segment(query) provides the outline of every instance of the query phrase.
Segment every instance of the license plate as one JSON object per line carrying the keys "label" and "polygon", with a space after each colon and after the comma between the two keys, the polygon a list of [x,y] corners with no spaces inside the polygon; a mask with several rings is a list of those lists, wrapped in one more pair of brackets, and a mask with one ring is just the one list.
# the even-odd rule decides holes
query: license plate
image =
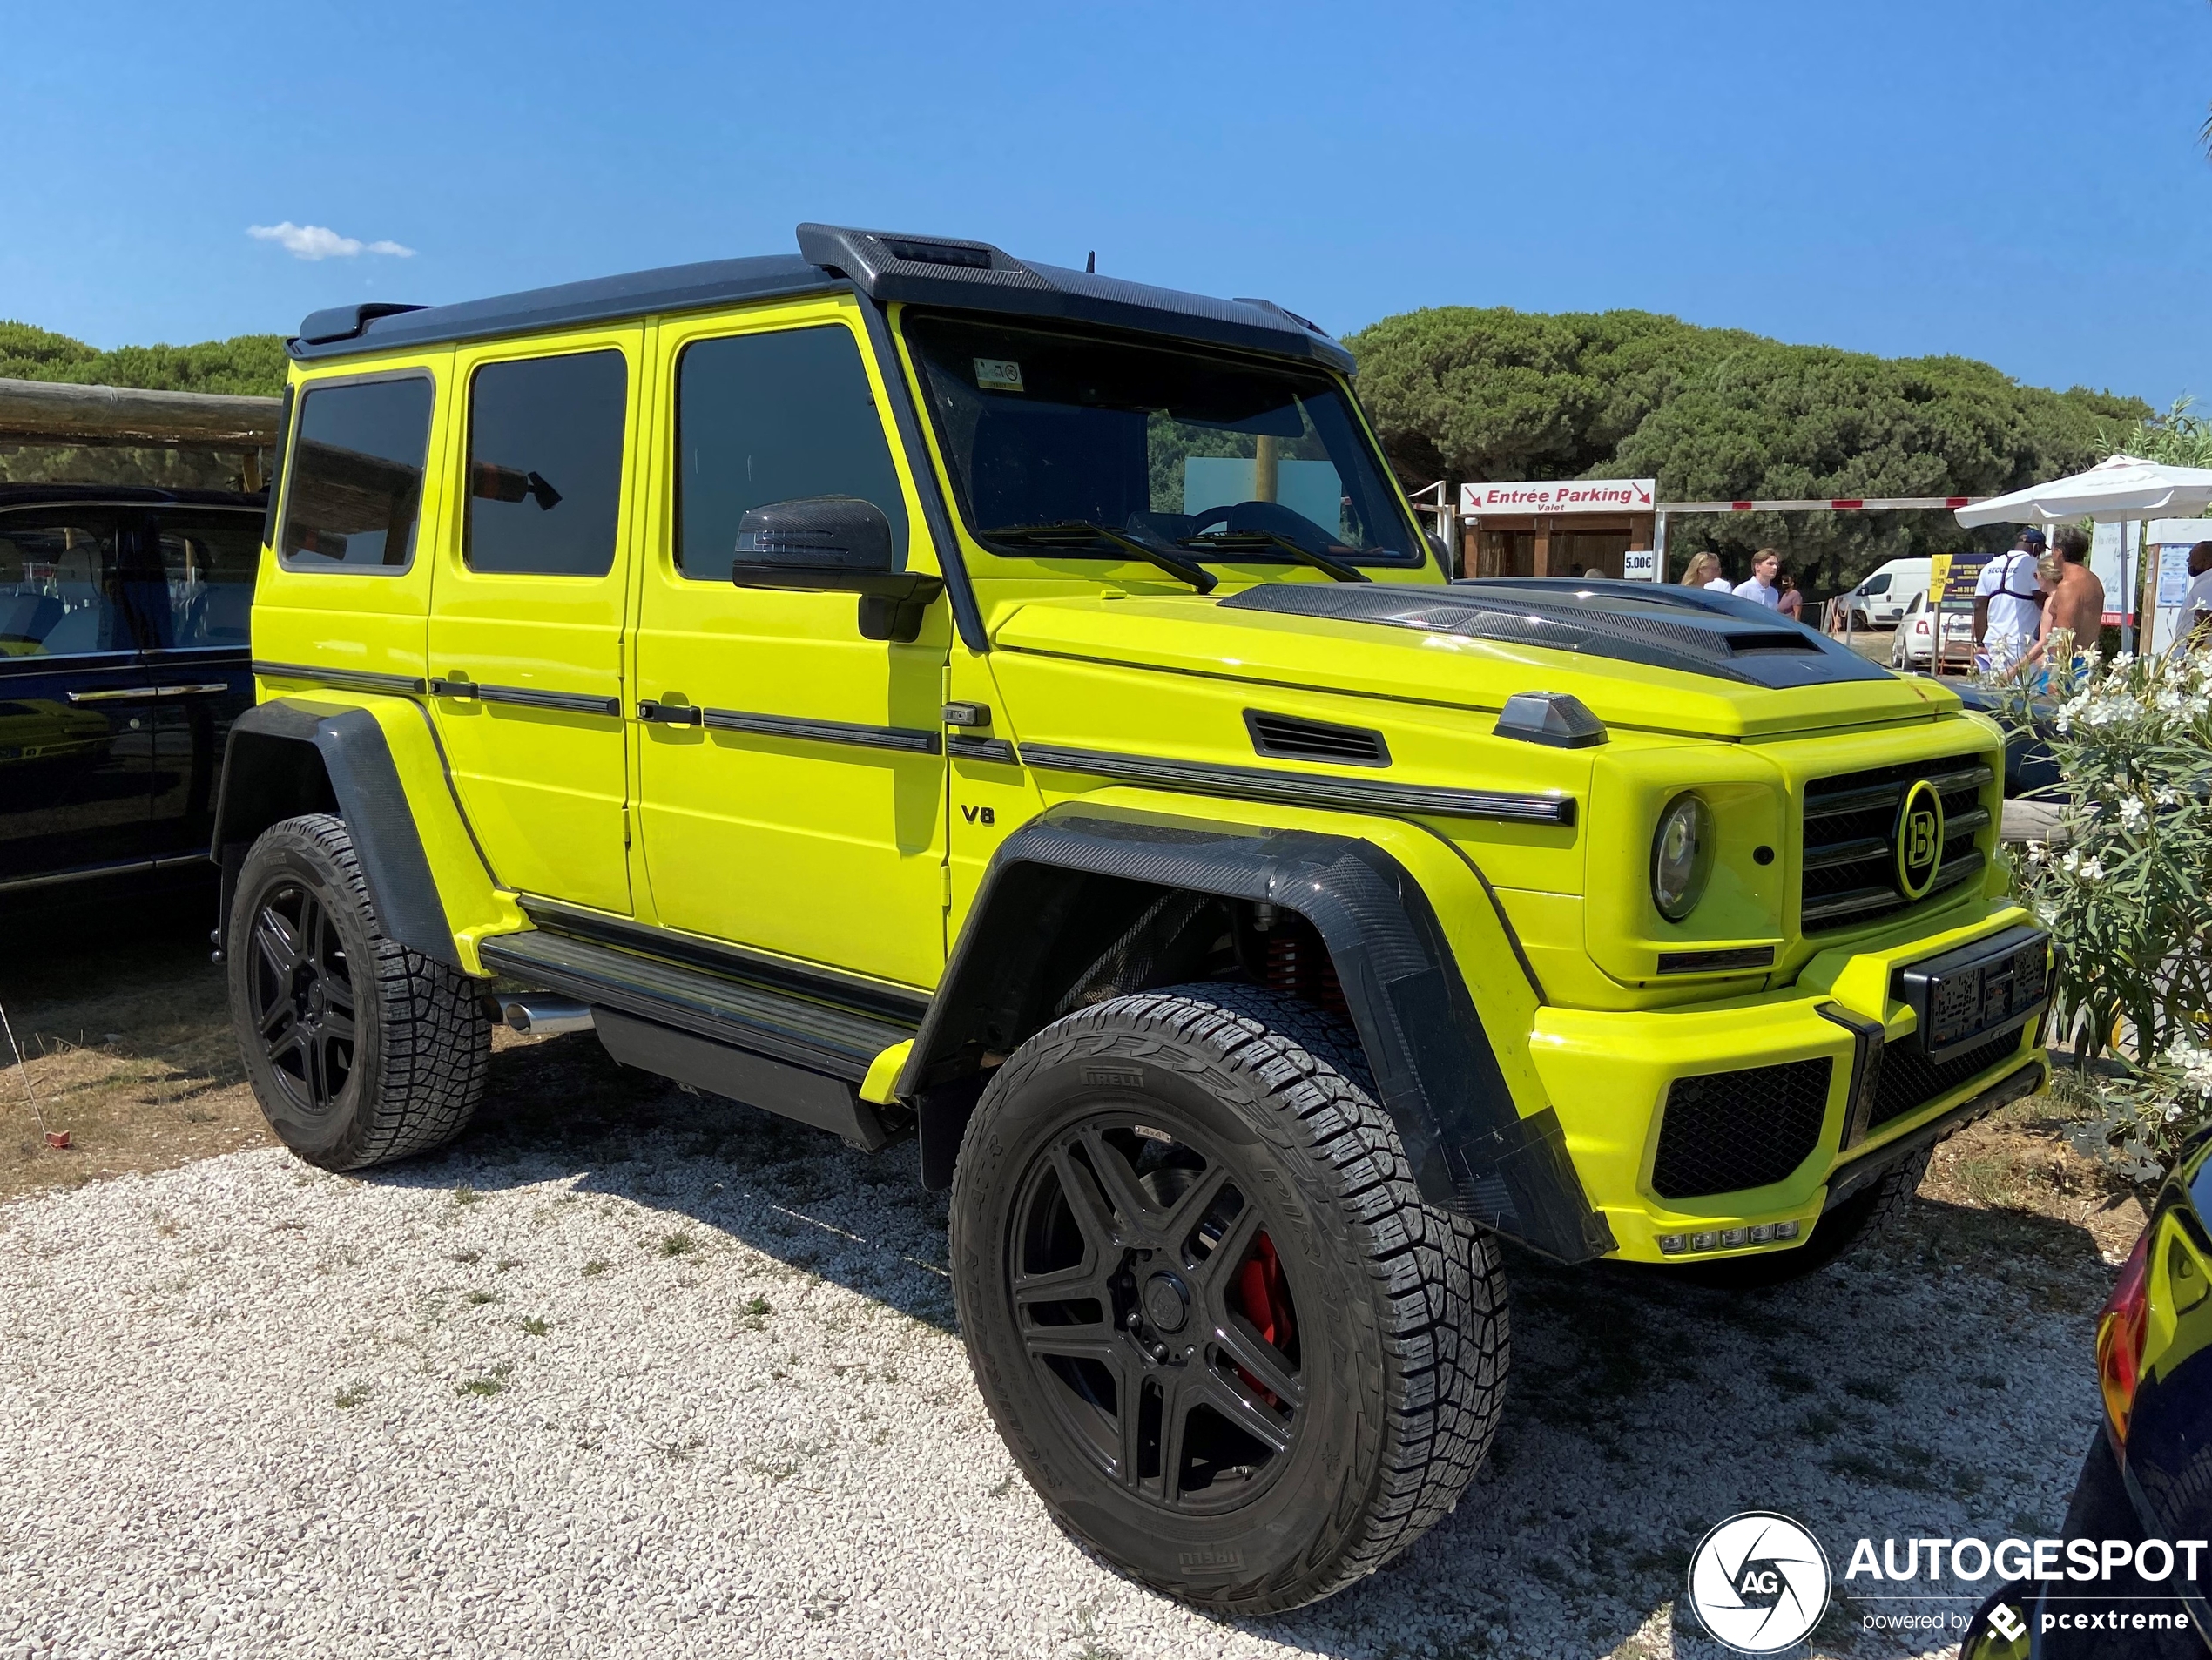
{"label": "license plate", "polygon": [[1940,1062],[1979,1042],[2020,1026],[2040,1015],[2049,1000],[2049,941],[2044,931],[2022,926],[1943,955],[1899,968],[1893,976],[1892,995],[1915,1008],[1924,1052],[1931,1061]]}

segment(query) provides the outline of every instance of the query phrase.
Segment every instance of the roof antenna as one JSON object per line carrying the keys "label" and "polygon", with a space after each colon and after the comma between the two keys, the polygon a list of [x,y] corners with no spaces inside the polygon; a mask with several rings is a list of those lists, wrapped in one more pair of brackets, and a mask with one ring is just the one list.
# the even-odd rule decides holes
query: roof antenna
{"label": "roof antenna", "polygon": [[1087,255],[1085,270],[1087,274],[1096,274],[1096,251],[1092,250]]}

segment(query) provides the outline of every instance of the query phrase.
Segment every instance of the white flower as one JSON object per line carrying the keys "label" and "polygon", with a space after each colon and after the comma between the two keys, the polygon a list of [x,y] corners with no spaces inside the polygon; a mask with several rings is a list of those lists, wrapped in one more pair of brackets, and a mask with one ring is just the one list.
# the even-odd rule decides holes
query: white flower
{"label": "white flower", "polygon": [[2087,883],[2094,883],[2104,880],[2106,874],[2099,859],[2092,858],[2080,867],[2078,874],[2081,881]]}
{"label": "white flower", "polygon": [[2181,800],[2178,793],[2168,788],[2161,788],[2155,792],[2155,800],[2157,806],[2166,808],[2179,806]]}
{"label": "white flower", "polygon": [[2119,810],[2122,827],[2130,831],[2140,829],[2147,819],[2147,811],[2140,799],[2132,795],[2121,799]]}
{"label": "white flower", "polygon": [[2186,1040],[2178,1040],[2168,1049],[2168,1061],[2181,1070],[2188,1086],[2199,1093],[2212,1092],[2212,1049],[2191,1044]]}

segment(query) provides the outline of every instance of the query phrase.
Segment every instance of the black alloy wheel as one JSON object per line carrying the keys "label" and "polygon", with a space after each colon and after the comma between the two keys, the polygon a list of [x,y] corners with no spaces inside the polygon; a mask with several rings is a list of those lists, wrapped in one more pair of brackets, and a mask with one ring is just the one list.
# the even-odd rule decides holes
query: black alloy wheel
{"label": "black alloy wheel", "polygon": [[265,894],[253,919],[248,972],[249,1014],[273,1074],[296,1109],[314,1115],[332,1110],[354,1071],[356,1036],[355,993],[343,941],[320,900],[303,884],[285,882]]}
{"label": "black alloy wheel", "polygon": [[257,838],[239,867],[225,934],[232,1021],[248,1076],[270,1129],[298,1156],[327,1170],[353,1170],[435,1148],[460,1132],[482,1096],[489,1072],[490,1026],[480,985],[454,963],[410,948],[384,934],[347,825],[334,815],[314,813],[279,821]]}
{"label": "black alloy wheel", "polygon": [[1448,1512],[1482,1461],[1498,1419],[1507,1360],[1505,1288],[1494,1245],[1465,1220],[1424,1203],[1349,1024],[1289,995],[1240,982],[1208,982],[1122,995],[1064,1016],[1022,1042],[993,1076],[968,1122],[954,1171],[948,1245],[961,1330],[982,1397],[1018,1466],[1062,1526],[1137,1580],[1220,1611],[1251,1616],[1300,1606],[1372,1573]]}
{"label": "black alloy wheel", "polygon": [[1069,1434],[1108,1478],[1144,1501],[1186,1515],[1217,1514],[1250,1501],[1282,1470],[1301,1430],[1304,1400],[1294,1295],[1262,1213],[1203,1132],[1150,1103],[1132,1102],[1068,1125],[1032,1158],[1014,1210],[1008,1288],[1012,1314],[1038,1381]]}

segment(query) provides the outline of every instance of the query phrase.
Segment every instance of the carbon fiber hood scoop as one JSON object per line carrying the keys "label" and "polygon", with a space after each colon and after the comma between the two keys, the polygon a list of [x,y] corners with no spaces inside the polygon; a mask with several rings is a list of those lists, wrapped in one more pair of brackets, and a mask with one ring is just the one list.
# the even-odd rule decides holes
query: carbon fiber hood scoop
{"label": "carbon fiber hood scoop", "polygon": [[1396,584],[1280,583],[1259,584],[1218,602],[1222,608],[1355,622],[1620,660],[1777,690],[1892,678],[1888,671],[1811,630],[1746,601],[1701,590],[1631,582],[1561,579],[1493,579],[1455,583],[1446,588]]}

